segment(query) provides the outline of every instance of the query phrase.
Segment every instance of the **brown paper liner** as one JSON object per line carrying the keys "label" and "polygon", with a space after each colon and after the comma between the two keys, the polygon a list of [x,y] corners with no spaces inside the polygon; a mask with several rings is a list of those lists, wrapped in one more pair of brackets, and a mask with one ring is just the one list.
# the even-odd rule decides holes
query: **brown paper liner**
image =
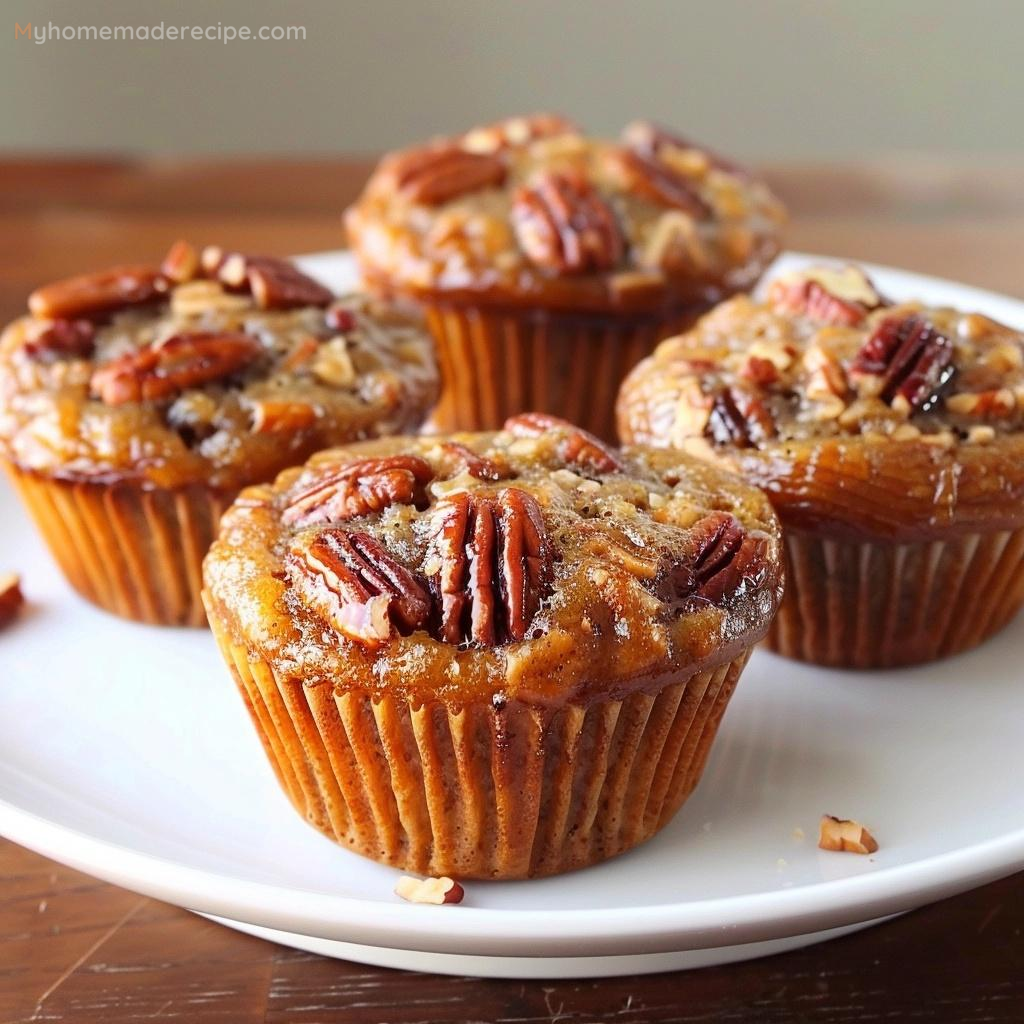
{"label": "brown paper liner", "polygon": [[615,404],[619,386],[632,367],[652,352],[660,340],[688,329],[707,307],[703,305],[665,315],[642,318],[619,316],[590,316],[427,304],[424,308],[429,327],[436,341],[443,383],[442,396],[430,420],[430,429],[439,433],[500,428],[508,417],[526,411],[547,412],[564,418],[612,442],[615,438]]}
{"label": "brown paper liner", "polygon": [[201,564],[233,495],[223,495],[201,484],[174,490],[144,488],[130,483],[69,482],[7,465],[8,475],[69,583],[87,600],[121,617],[150,624],[204,626],[207,620],[201,599]]}
{"label": "brown paper liner", "polygon": [[1006,625],[1024,602],[1024,529],[969,534],[947,540],[909,543],[859,542],[827,539],[786,527],[786,588],[782,604],[764,643],[769,649],[790,657],[829,666],[864,669],[906,666],[950,656],[978,645]]}
{"label": "brown paper liner", "polygon": [[363,692],[335,693],[329,685],[306,686],[277,675],[269,663],[232,641],[218,613],[211,608],[210,622],[281,786],[300,815],[333,840],[365,856],[406,871],[463,878],[511,879],[554,874],[594,864],[623,852],[651,837],[669,821],[698,783],[718,726],[749,653],[726,665],[668,685],[656,693],[543,710],[512,701],[499,708],[483,701],[456,708],[387,695],[374,698]]}

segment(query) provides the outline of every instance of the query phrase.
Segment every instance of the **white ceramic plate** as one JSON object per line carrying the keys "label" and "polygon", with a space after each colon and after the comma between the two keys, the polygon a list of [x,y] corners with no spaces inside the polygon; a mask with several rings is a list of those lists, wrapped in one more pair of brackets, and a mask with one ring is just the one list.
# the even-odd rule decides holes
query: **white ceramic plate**
{"label": "white ceramic plate", "polygon": [[[442,908],[405,905],[392,892],[398,873],[338,848],[302,822],[279,790],[211,638],[205,631],[157,629],[128,624],[88,606],[67,588],[8,489],[0,490],[0,568],[22,571],[32,609],[0,639],[0,834],[99,877],[297,946],[373,963],[500,976],[558,976],[630,973],[722,962],[792,948],[976,886],[1024,867],[1024,688],[1021,684],[1024,617],[978,651],[922,669],[864,674],[827,671],[755,653],[728,712],[702,784],[669,827],[648,844],[612,862],[566,876],[530,882],[468,884],[465,904]],[[934,279],[878,268],[875,279],[886,293],[977,308],[1024,327],[1024,303]],[[872,857],[823,853],[814,844],[821,813],[857,818],[871,826],[882,848]],[[352,281],[352,267],[341,253],[310,257],[307,266],[339,287]]]}

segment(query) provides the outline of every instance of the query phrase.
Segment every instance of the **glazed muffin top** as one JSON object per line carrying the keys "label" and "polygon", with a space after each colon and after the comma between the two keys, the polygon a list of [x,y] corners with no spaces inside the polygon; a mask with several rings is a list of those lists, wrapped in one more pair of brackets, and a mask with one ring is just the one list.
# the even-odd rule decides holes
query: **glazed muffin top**
{"label": "glazed muffin top", "polygon": [[599,312],[634,312],[711,301],[753,284],[778,249],[778,232],[785,213],[766,185],[747,170],[684,138],[641,121],[627,126],[619,142],[588,138],[561,116],[539,115],[511,119],[386,156],[372,175],[360,200],[346,212],[346,229],[365,276],[374,286],[420,296],[439,294],[498,304]]}
{"label": "glazed muffin top", "polygon": [[242,255],[208,247],[201,252],[179,241],[160,267],[130,266],[64,280],[38,289],[29,298],[30,314],[12,323],[0,337],[0,452],[19,467],[69,479],[104,481],[133,480],[148,486],[171,487],[200,482],[228,490],[272,476],[324,446],[417,428],[436,397],[438,381],[432,346],[420,324],[359,296],[338,297],[283,259]]}
{"label": "glazed muffin top", "polygon": [[721,458],[771,491],[778,507],[809,520],[827,513],[877,527],[908,528],[1024,518],[1024,474],[1020,460],[1024,435],[1024,335],[979,314],[886,299],[861,269],[820,267],[793,272],[770,282],[762,302],[743,296],[724,302],[684,335],[669,339],[625,381],[617,404],[621,436],[629,440],[680,447],[699,455]]}
{"label": "glazed muffin top", "polygon": [[725,663],[765,634],[780,597],[779,531],[770,506],[761,493],[716,469],[677,453],[638,449],[621,453],[566,422],[536,413],[510,419],[503,432],[381,440],[318,453],[302,468],[287,470],[271,485],[247,488],[228,512],[203,569],[214,624],[227,628],[234,643],[259,651],[281,674],[312,684],[330,679],[337,687],[407,692],[454,703],[475,699],[516,699],[546,705],[664,684],[667,675]]}

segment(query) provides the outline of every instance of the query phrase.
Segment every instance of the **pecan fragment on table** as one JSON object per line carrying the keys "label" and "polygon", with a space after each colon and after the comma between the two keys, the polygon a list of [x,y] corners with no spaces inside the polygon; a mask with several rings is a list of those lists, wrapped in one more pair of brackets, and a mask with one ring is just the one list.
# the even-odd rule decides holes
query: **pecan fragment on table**
{"label": "pecan fragment on table", "polygon": [[565,436],[558,445],[559,456],[567,463],[597,473],[612,473],[622,471],[625,467],[623,460],[615,450],[592,434],[559,417],[545,413],[532,412],[520,414],[510,418],[504,423],[504,429],[517,437],[538,438],[551,431],[566,431]]}
{"label": "pecan fragment on table", "polygon": [[92,392],[106,403],[112,405],[165,398],[191,387],[225,377],[242,369],[262,353],[262,347],[256,339],[240,333],[194,332],[179,334],[125,355],[94,371],[90,381]]}
{"label": "pecan fragment on table", "polygon": [[360,460],[344,466],[336,472],[314,483],[295,496],[282,514],[282,521],[287,525],[302,526],[320,522],[342,521],[381,511],[394,504],[424,504],[424,485],[433,478],[433,470],[429,463],[415,455],[397,455],[381,458]]}
{"label": "pecan fragment on table", "polygon": [[439,639],[457,645],[466,643],[486,647],[523,640],[553,581],[553,552],[539,506],[529,493],[510,487],[493,497],[463,491],[439,503],[435,545],[439,566],[431,581],[440,602]]}
{"label": "pecan fragment on table", "polygon": [[858,352],[851,369],[851,376],[856,379],[874,378],[878,388],[878,397],[896,407],[903,403],[908,411],[928,411],[937,403],[954,374],[952,342],[922,318],[913,315],[902,318],[892,316],[882,321]]}
{"label": "pecan fragment on table", "polygon": [[70,320],[60,319],[53,322],[25,342],[24,349],[29,357],[41,362],[50,362],[61,359],[72,358],[89,358],[94,351],[95,335],[95,326],[88,320]]}
{"label": "pecan fragment on table", "polygon": [[427,624],[431,610],[430,594],[414,574],[390,555],[379,541],[365,533],[326,529],[317,535],[307,548],[294,550],[286,556],[286,569],[292,585],[300,600],[328,621],[338,633],[371,650],[378,648],[389,639],[396,627],[404,636]]}
{"label": "pecan fragment on table", "polygon": [[512,208],[512,221],[516,236],[525,254],[535,265],[561,273],[581,273],[613,269],[622,259],[623,245],[620,229],[608,204],[582,175],[573,173],[548,173],[539,178],[532,186],[517,189]]}
{"label": "pecan fragment on table", "polygon": [[30,296],[28,302],[30,311],[36,318],[57,320],[92,317],[107,314],[130,307],[147,304],[163,297],[167,290],[167,281],[157,268],[148,266],[120,266],[105,271],[68,278],[37,288]]}
{"label": "pecan fragment on table", "polygon": [[412,202],[427,205],[439,205],[459,196],[485,188],[503,185],[507,174],[506,165],[500,157],[491,153],[469,151],[458,145],[449,143],[417,150],[402,155],[392,163],[391,170],[397,189]]}
{"label": "pecan fragment on table", "polygon": [[764,403],[753,389],[739,386],[721,387],[715,394],[704,432],[706,436],[717,444],[725,444],[743,448],[752,447],[775,435],[776,427],[771,415]]}
{"label": "pecan fragment on table", "polygon": [[14,573],[0,573],[0,628],[4,627],[11,623],[16,617],[24,604],[24,598],[20,585],[20,577]]}

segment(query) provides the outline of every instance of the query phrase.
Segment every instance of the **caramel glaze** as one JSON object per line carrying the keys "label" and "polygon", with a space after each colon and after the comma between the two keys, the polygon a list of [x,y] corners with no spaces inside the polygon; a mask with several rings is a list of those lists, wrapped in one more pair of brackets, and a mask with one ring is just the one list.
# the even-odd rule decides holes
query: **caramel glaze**
{"label": "caramel glaze", "polygon": [[[130,482],[146,488],[182,488],[198,482],[229,496],[247,483],[267,479],[325,446],[418,427],[437,396],[438,374],[432,344],[420,321],[402,316],[363,296],[347,296],[320,307],[259,309],[248,295],[219,291],[216,282],[205,280],[168,288],[155,303],[105,312],[94,321],[28,316],[13,322],[0,337],[0,454],[22,471],[54,479],[101,484]],[[251,345],[253,355],[242,364],[210,379],[188,380],[173,389],[154,375],[164,389],[158,396],[118,396],[112,389],[97,394],[97,383],[106,369],[168,339],[195,337],[199,331],[216,340],[227,331]],[[88,331],[88,345],[39,354],[40,342],[56,327],[66,330],[82,323]],[[208,358],[202,351],[193,360],[201,375]],[[207,290],[193,299],[187,292],[199,288]]]}
{"label": "caramel glaze", "polygon": [[[203,564],[207,606],[234,642],[270,662],[279,675],[307,686],[330,685],[341,691],[395,693],[454,706],[482,698],[547,707],[661,690],[666,682],[730,662],[764,635],[778,605],[782,587],[779,526],[764,495],[727,474],[680,454],[636,448],[619,455],[570,425],[541,423],[539,428],[437,438],[392,438],[318,453],[303,467],[282,472],[274,484],[247,488],[224,517],[221,534]],[[289,552],[306,551],[323,532],[338,529],[367,536],[434,593],[440,508],[465,493],[484,500],[499,498],[508,488],[535,500],[551,555],[551,576],[522,640],[491,644],[442,641],[433,621],[413,631],[394,629],[384,642],[373,648],[342,634],[295,586],[289,568]],[[319,522],[308,516],[310,487],[356,461],[413,455],[429,463],[430,481],[412,503],[396,503],[365,515]],[[665,580],[688,578],[709,522],[728,522],[754,557],[735,557],[733,575],[723,574],[698,592],[664,589]],[[287,511],[301,494],[300,513]]]}

